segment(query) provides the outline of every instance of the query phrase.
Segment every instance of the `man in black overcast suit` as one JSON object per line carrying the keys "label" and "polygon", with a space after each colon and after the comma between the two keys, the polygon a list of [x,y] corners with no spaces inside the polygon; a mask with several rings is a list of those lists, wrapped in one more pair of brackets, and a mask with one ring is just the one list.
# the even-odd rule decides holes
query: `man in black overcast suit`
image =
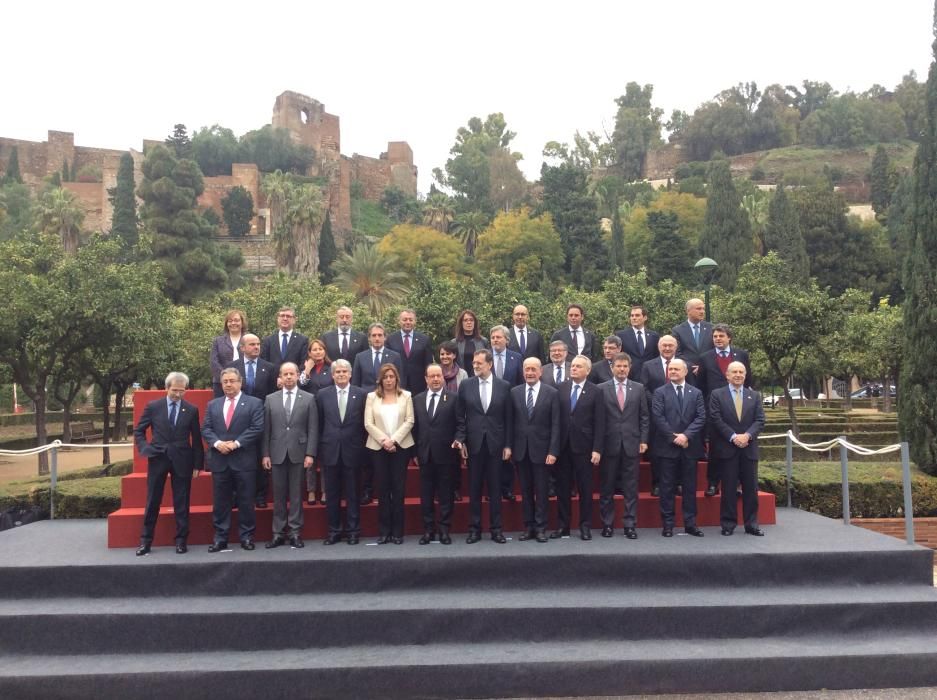
{"label": "man in black overcast suit", "polygon": [[584,311],[581,305],[573,303],[567,306],[567,325],[555,331],[551,337],[551,341],[562,340],[566,343],[568,350],[571,355],[583,354],[593,360],[597,349],[594,333],[581,326],[584,319]]}
{"label": "man in black overcast suit", "polygon": [[550,343],[549,350],[550,362],[543,366],[541,380],[545,383],[552,386],[557,386],[569,378],[570,363],[567,359],[569,352],[565,341],[561,340],[555,340]]}
{"label": "man in black overcast suit", "polygon": [[400,331],[391,333],[387,337],[385,343],[386,347],[396,352],[401,358],[402,365],[401,380],[401,386],[409,391],[414,396],[426,390],[425,377],[425,370],[428,365],[433,362],[433,350],[429,336],[415,330],[416,320],[415,312],[411,309],[404,309],[398,316]]}
{"label": "man in black overcast suit", "polygon": [[327,353],[331,361],[338,359],[344,359],[352,364],[357,354],[366,349],[368,344],[366,334],[352,329],[353,312],[348,306],[342,306],[337,309],[336,314],[337,329],[330,330],[323,333],[320,338],[325,345]]}
{"label": "man in black overcast suit", "polygon": [[277,377],[281,363],[289,361],[301,367],[304,363],[308,353],[309,338],[295,331],[294,327],[296,321],[295,310],[291,307],[284,306],[279,309],[277,316],[278,331],[264,338],[260,357],[274,365]]}
{"label": "man in black overcast suit", "polygon": [[631,368],[629,378],[635,381],[640,381],[640,375],[642,367],[645,362],[658,356],[658,349],[659,333],[646,329],[647,311],[645,307],[640,305],[633,305],[630,310],[629,317],[630,324],[629,328],[616,331],[616,335],[622,340],[621,351],[626,352],[631,358]]}
{"label": "man in black overcast suit", "polygon": [[705,320],[705,303],[697,298],[687,300],[685,307],[687,320],[673,327],[671,333],[678,341],[677,357],[686,362],[688,372],[686,380],[695,386],[700,386],[699,371],[700,355],[713,348],[712,337],[712,325]]}
{"label": "man in black overcast suit", "polygon": [[617,336],[607,336],[603,342],[603,359],[598,360],[593,363],[589,379],[593,384],[601,384],[612,379],[613,375],[612,366],[615,355],[621,352],[621,339]]}
{"label": "man in black overcast suit", "polygon": [[517,305],[513,310],[512,316],[513,322],[509,330],[510,334],[508,348],[521,354],[522,358],[535,357],[543,362],[546,356],[542,336],[540,332],[529,327],[529,311],[525,305]]}
{"label": "man in black overcast suit", "polygon": [[[670,361],[674,359],[677,347],[677,340],[672,335],[663,335],[658,342],[658,356],[643,365],[639,382],[644,385],[650,411],[652,407],[653,397],[658,388],[668,383],[668,369]],[[656,497],[660,495],[660,460],[651,448],[649,456],[652,470],[652,484],[651,495]],[[649,445],[653,445],[655,441],[656,426],[652,418],[650,423],[649,436]]]}

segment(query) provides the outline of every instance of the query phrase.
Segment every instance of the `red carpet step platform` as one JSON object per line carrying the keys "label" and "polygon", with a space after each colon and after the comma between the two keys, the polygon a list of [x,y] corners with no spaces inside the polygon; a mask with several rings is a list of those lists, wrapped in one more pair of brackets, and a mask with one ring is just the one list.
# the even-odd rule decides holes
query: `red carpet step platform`
{"label": "red carpet step platform", "polygon": [[[123,477],[121,487],[121,508],[108,516],[108,547],[136,547],[139,543],[146,493],[146,460],[134,450],[134,473]],[[189,544],[210,544],[213,539],[211,511],[212,497],[211,474],[204,472],[192,482]],[[650,495],[651,485],[650,464],[642,461],[639,486],[638,528],[660,528],[659,499]],[[419,494],[419,470],[412,465],[408,470],[405,505],[405,531],[407,535],[420,535],[423,531]],[[706,464],[701,462],[698,469],[697,498],[697,525],[702,526],[719,526],[719,497],[706,498]],[[167,481],[153,545],[161,546],[173,543],[175,527],[172,515],[171,490]],[[310,506],[304,505],[305,519],[303,535],[306,540],[323,539],[327,533],[326,509],[323,505]],[[469,514],[467,471],[463,468],[463,499],[455,507],[452,531],[456,533],[467,532]],[[524,530],[520,495],[515,503],[502,502],[502,513],[505,531],[510,532]],[[361,525],[363,538],[376,537],[378,532],[377,501],[361,508]],[[759,521],[763,526],[776,523],[775,498],[773,494],[759,492]],[[270,538],[272,508],[257,509],[257,540],[262,541]],[[135,395],[134,424],[148,401],[166,395],[160,391],[138,391]],[[205,406],[212,396],[209,390],[193,390],[186,393],[186,399],[198,406],[203,416]],[[598,493],[593,498],[593,529],[602,527],[598,518]],[[550,499],[550,528],[556,525],[556,500]],[[616,497],[616,522],[620,523],[623,506],[622,497]],[[579,498],[573,498],[573,524],[578,523]],[[677,527],[682,527],[680,497],[676,505]],[[483,504],[482,524],[488,524],[487,504]],[[236,532],[236,510],[232,522],[232,532]],[[593,482],[598,484],[598,467]],[[740,501],[737,509],[741,517],[742,510]]]}

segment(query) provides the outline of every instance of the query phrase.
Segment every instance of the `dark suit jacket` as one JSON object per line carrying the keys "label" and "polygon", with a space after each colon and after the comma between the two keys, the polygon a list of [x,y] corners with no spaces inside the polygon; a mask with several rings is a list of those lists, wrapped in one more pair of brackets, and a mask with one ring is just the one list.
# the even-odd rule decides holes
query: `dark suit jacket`
{"label": "dark suit jacket", "polygon": [[617,385],[615,381],[607,382],[596,388],[601,392],[600,409],[604,414],[604,425],[603,446],[600,451],[603,457],[613,457],[623,454],[629,457],[637,457],[640,453],[640,443],[648,443],[649,423],[649,413],[643,385],[626,379],[624,410],[619,409],[617,394]]}
{"label": "dark suit jacket", "polygon": [[613,378],[613,373],[610,365],[608,361],[603,358],[593,363],[592,369],[588,377],[588,381],[597,385],[609,381]]}
{"label": "dark suit jacket", "polygon": [[[321,372],[317,373],[314,371],[309,375],[307,375],[307,383],[299,386],[302,390],[315,395],[320,390],[326,386],[333,384],[331,372],[331,365],[328,364],[323,367]],[[299,369],[302,371],[302,367]]]}
{"label": "dark suit jacket", "polygon": [[[354,360],[351,381],[352,385],[359,387],[367,393],[374,390],[376,383],[375,369],[373,363],[372,348],[368,347],[357,355]],[[381,365],[391,362],[397,369],[401,376],[403,375],[402,357],[394,351],[389,349],[385,345],[381,351]]]}
{"label": "dark suit jacket", "polygon": [[582,454],[591,455],[591,452],[602,452],[605,430],[605,413],[601,409],[601,390],[587,381],[578,395],[575,410],[571,409],[572,382],[568,380],[563,382],[557,387],[560,410],[560,451],[567,449],[574,454]]}
{"label": "dark suit jacket", "polygon": [[[151,463],[166,459],[170,464],[173,472],[183,478],[191,477],[193,470],[201,470],[203,462],[203,445],[200,432],[198,408],[192,404],[183,400],[179,402],[175,426],[169,424],[167,399],[163,397],[152,401],[147,404],[134,430],[134,436],[138,452],[149,459]],[[147,427],[151,429],[151,439],[147,443],[146,434]]]}
{"label": "dark suit jacket", "polygon": [[[659,356],[644,363],[642,367],[639,382],[644,385],[649,411],[652,411],[652,405],[654,396],[658,388],[668,383],[668,379],[665,372],[663,364]],[[650,431],[649,436],[652,442],[656,429],[652,415],[650,426]]]}
{"label": "dark suit jacket", "polygon": [[489,455],[499,455],[504,447],[511,447],[513,432],[513,413],[510,398],[510,385],[492,374],[490,378],[491,382],[491,393],[487,412],[483,411],[479,393],[479,380],[477,376],[463,380],[458,389],[459,409],[463,417],[464,434],[459,434],[458,440],[467,446],[470,454],[479,454],[485,446]]}
{"label": "dark suit jacket", "polygon": [[261,451],[261,457],[270,457],[272,464],[281,464],[287,461],[293,464],[301,464],[306,456],[316,457],[318,441],[318,413],[315,397],[300,390],[298,386],[293,392],[293,402],[289,420],[287,418],[283,401],[283,391],[278,391],[269,395],[265,400],[264,415],[264,430]]}
{"label": "dark suit jacket", "polygon": [[286,356],[281,356],[280,337],[280,330],[264,338],[262,342],[260,357],[274,365],[275,371],[278,375],[280,365],[284,362],[293,362],[301,369],[308,355],[309,338],[299,333],[293,330],[288,343]]}
{"label": "dark suit jacket", "polygon": [[745,456],[756,461],[759,457],[757,437],[764,427],[765,417],[760,393],[749,388],[743,388],[742,409],[742,416],[740,421],[737,415],[731,391],[728,385],[715,389],[711,394],[709,400],[709,417],[711,428],[710,457],[725,458],[736,454],[740,449],[730,442],[731,435],[748,433],[752,438],[744,451]]}
{"label": "dark suit jacket", "polygon": [[639,352],[633,327],[629,327],[615,332],[622,342],[622,351],[627,353],[631,358],[629,378],[636,381],[640,381],[640,374],[644,362],[659,356],[658,344],[659,340],[659,333],[644,328],[645,347],[643,353]]}
{"label": "dark suit jacket", "polygon": [[[549,362],[543,366],[541,381],[551,386],[557,387],[555,380],[555,365],[551,362]],[[563,381],[566,381],[569,377],[570,362],[566,361],[564,364],[563,377]]]}
{"label": "dark suit jacket", "polygon": [[[597,346],[594,333],[580,326],[579,330],[583,335],[584,340],[581,353],[591,359],[595,359]],[[563,340],[568,346],[571,358],[576,354],[569,329],[568,325],[564,325],[563,327],[554,332],[551,338],[551,342],[558,340]]]}
{"label": "dark suit jacket", "polygon": [[368,341],[365,333],[351,329],[349,332],[348,347],[347,351],[343,356],[340,345],[341,337],[337,328],[326,332],[320,336],[320,340],[325,344],[328,356],[332,361],[339,359],[345,359],[351,364],[357,354],[368,347]]}
{"label": "dark suit jacket", "polygon": [[[257,469],[257,446],[262,437],[264,426],[264,405],[261,400],[242,392],[236,407],[229,427],[225,427],[224,412],[225,396],[214,399],[208,403],[202,430],[202,435],[209,447],[208,469],[213,472],[222,472],[229,468],[235,471],[249,471]],[[241,447],[226,455],[215,449],[213,445],[218,440],[222,441],[237,440]]]}
{"label": "dark suit jacket", "polygon": [[516,461],[527,459],[532,463],[545,464],[547,455],[560,456],[560,441],[561,437],[559,395],[556,388],[545,384],[541,381],[532,414],[528,416],[526,401],[528,386],[526,382],[511,389],[511,399],[513,407],[513,425],[512,458]]}
{"label": "dark suit jacket", "polygon": [[[508,348],[505,351],[504,365],[503,374],[501,378],[509,383],[512,387],[517,386],[524,382],[523,373],[523,364],[524,358],[518,353]],[[493,360],[492,372],[495,373],[497,365],[497,358],[494,350],[492,350]]]}
{"label": "dark suit jacket", "polygon": [[242,379],[242,391],[263,401],[267,395],[277,390],[277,383],[278,373],[273,364],[261,358],[256,359],[255,374],[255,379],[253,391],[247,392],[245,361],[243,357],[228,364],[227,367],[232,367],[237,369],[241,375]]}
{"label": "dark suit jacket", "polygon": [[673,327],[671,333],[677,339],[678,345],[676,357],[684,360],[688,366],[687,382],[699,387],[698,375],[694,376],[692,371],[693,365],[699,365],[701,355],[713,348],[712,335],[712,324],[705,321],[700,322],[700,328],[699,349],[695,345],[691,325],[686,321]]}
{"label": "dark suit jacket", "polygon": [[229,335],[225,333],[214,338],[210,353],[210,367],[212,378],[212,382],[216,384],[220,382],[220,373],[222,369],[230,365],[233,360],[233,356],[234,348]]}
{"label": "dark suit jacket", "polygon": [[411,351],[409,357],[404,352],[402,332],[397,330],[386,337],[385,346],[398,353],[401,358],[402,366],[401,386],[413,395],[420,393],[426,389],[425,376],[425,368],[434,361],[432,343],[427,335],[414,331],[411,335]]}
{"label": "dark suit jacket", "polygon": [[[706,412],[702,392],[687,382],[684,386],[683,411],[678,408],[676,392],[669,382],[655,391],[652,406],[652,418],[656,429],[652,450],[655,455],[667,458],[675,458],[685,454],[689,457],[699,459],[704,455],[703,440],[704,430],[706,423]],[[681,448],[673,443],[673,436],[679,433],[685,434],[689,440],[689,447]]]}
{"label": "dark suit jacket", "polygon": [[347,466],[361,467],[367,458],[365,444],[367,435],[364,425],[364,412],[367,393],[358,386],[350,385],[346,387],[348,391],[345,418],[343,422],[340,417],[336,384],[332,384],[320,390],[316,395],[319,418],[319,458],[325,466],[334,466],[341,461]]}
{"label": "dark suit jacket", "polygon": [[513,324],[509,326],[509,339],[508,348],[522,355],[523,359],[534,357],[543,361],[547,358],[543,342],[543,338],[539,331],[526,326],[526,352],[520,353],[520,349],[519,340],[515,331]]}
{"label": "dark suit jacket", "polygon": [[434,415],[431,420],[427,412],[427,403],[429,392],[428,390],[413,398],[415,420],[413,434],[416,441],[416,454],[421,466],[432,464],[459,464],[461,453],[450,446],[457,439],[457,435],[464,434],[464,417],[459,409],[457,394],[446,390],[441,391],[435,409]]}
{"label": "dark suit jacket", "polygon": [[[728,380],[719,368],[716,349],[712,348],[700,357],[700,369],[698,377],[698,385],[704,392],[704,396],[708,397],[717,388],[728,385]],[[745,350],[730,345],[730,356],[728,360],[742,362],[746,369],[745,387],[751,387],[751,371],[749,353]]]}

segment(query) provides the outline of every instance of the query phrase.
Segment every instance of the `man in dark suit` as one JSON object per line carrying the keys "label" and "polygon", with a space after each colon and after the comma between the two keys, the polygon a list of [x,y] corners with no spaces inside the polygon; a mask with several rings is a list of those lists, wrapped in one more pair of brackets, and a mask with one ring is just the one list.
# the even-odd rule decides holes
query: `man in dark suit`
{"label": "man in dark suit", "polygon": [[593,384],[601,384],[612,379],[613,375],[613,369],[614,357],[621,352],[621,339],[617,336],[607,336],[603,342],[603,359],[598,360],[593,363],[589,379]]}
{"label": "man in dark suit", "polygon": [[550,343],[549,349],[550,361],[543,367],[541,380],[545,383],[555,387],[565,381],[569,378],[570,363],[567,359],[568,355],[568,348],[566,342],[562,340],[555,340]]}
{"label": "man in dark suit", "polygon": [[504,326],[498,325],[490,329],[489,336],[494,363],[493,368],[495,376],[506,381],[513,387],[517,386],[524,382],[522,367],[524,358],[518,352],[508,349],[508,342],[509,330]]}
{"label": "man in dark suit", "polygon": [[226,368],[221,375],[221,384],[225,395],[209,402],[201,434],[209,446],[208,468],[212,472],[214,540],[208,551],[213,553],[226,550],[230,531],[233,491],[237,494],[239,537],[242,549],[254,550],[255,515],[254,500],[257,460],[256,444],[262,437],[264,425],[264,403],[258,399],[242,393],[242,378],[235,368]]}
{"label": "man in dark suit", "polygon": [[630,324],[629,328],[616,331],[616,335],[621,339],[621,351],[626,352],[631,358],[631,368],[629,378],[635,381],[640,381],[640,375],[642,367],[645,362],[658,356],[658,349],[659,333],[647,329],[646,324],[648,316],[646,308],[641,305],[633,305],[630,310],[629,318]]}
{"label": "man in dark suit", "polygon": [[[668,372],[670,361],[674,359],[677,347],[677,341],[672,335],[663,335],[658,342],[658,356],[646,362],[642,367],[639,382],[644,385],[650,411],[652,407],[653,397],[658,388],[668,383]],[[657,498],[660,494],[660,460],[651,448],[649,457],[652,471],[652,482],[651,495]],[[653,417],[650,422],[649,437],[649,445],[654,445],[656,429]]]}
{"label": "man in dark suit", "polygon": [[[457,394],[445,390],[445,382],[442,369],[438,364],[430,364],[425,371],[427,390],[413,398],[415,421],[413,433],[416,443],[416,456],[420,471],[420,496],[424,533],[418,543],[422,545],[429,544],[438,531],[440,544],[451,545],[450,531],[453,507],[453,491],[452,476],[460,461],[462,444],[456,437],[464,433],[463,416],[459,410]],[[438,530],[434,506],[434,496],[439,502]]]}
{"label": "man in dark suit", "polygon": [[261,357],[274,365],[275,370],[278,374],[280,365],[284,362],[292,362],[298,366],[303,365],[308,353],[309,338],[295,331],[294,327],[296,319],[295,310],[291,307],[283,306],[278,312],[277,317],[278,331],[264,338],[261,351]]}
{"label": "man in dark suit", "polygon": [[685,533],[702,538],[703,533],[696,525],[696,492],[697,462],[703,455],[703,438],[706,420],[706,414],[702,392],[687,382],[687,365],[683,360],[676,358],[669,363],[667,384],[657,389],[653,397],[652,416],[656,430],[652,449],[661,462],[660,505],[664,537],[672,537],[675,520],[674,512],[676,485],[682,483],[682,507]]}
{"label": "man in dark suit", "polygon": [[570,366],[570,379],[558,386],[560,411],[560,458],[556,471],[558,527],[549,537],[555,539],[569,535],[571,519],[571,504],[572,482],[575,478],[579,496],[580,539],[591,540],[592,503],[594,490],[593,479],[593,467],[600,463],[605,431],[605,415],[600,406],[601,394],[600,389],[586,380],[592,369],[590,358],[580,355],[572,359]]}
{"label": "man in dark suit", "polygon": [[337,360],[331,364],[334,384],[320,390],[316,395],[319,418],[319,459],[322,466],[325,487],[329,533],[323,544],[333,545],[341,541],[343,535],[341,505],[342,497],[346,502],[346,526],[344,530],[349,545],[358,545],[360,534],[359,505],[357,498],[357,472],[361,465],[369,461],[365,452],[366,434],[364,426],[364,411],[367,395],[361,388],[350,384],[351,370],[350,364],[344,360]]}
{"label": "man in dark suit", "polygon": [[470,516],[469,533],[466,543],[472,544],[480,541],[481,525],[482,484],[487,481],[489,500],[490,531],[493,542],[501,544],[506,542],[502,529],[500,487],[501,462],[511,459],[511,444],[513,432],[513,414],[510,397],[510,384],[493,376],[493,359],[490,350],[485,349],[475,353],[473,359],[474,376],[461,382],[458,389],[459,409],[463,417],[464,432],[458,435],[457,440],[463,444],[462,453],[468,460],[470,488]]}
{"label": "man in dark suit", "polygon": [[758,479],[757,474],[759,454],[757,438],[764,426],[765,418],[761,395],[745,386],[746,368],[741,362],[733,361],[727,368],[728,385],[714,390],[709,398],[709,415],[711,427],[710,460],[719,464],[723,486],[720,515],[722,536],[732,535],[738,522],[736,486],[741,481],[742,491],[744,529],[747,534],[761,536],[765,533],[758,527]]}
{"label": "man in dark suit", "polygon": [[[185,554],[187,545],[191,480],[193,473],[201,470],[203,461],[203,445],[200,432],[198,408],[183,399],[189,381],[187,375],[180,372],[170,372],[165,379],[166,398],[155,399],[147,404],[134,430],[134,437],[138,452],[148,458],[147,481],[147,503],[145,508],[140,547],[136,551],[136,556],[144,556],[150,553],[167,474],[170,476],[176,525],[175,546],[177,554]],[[150,441],[145,440],[148,427],[151,432]]]}
{"label": "man in dark suit", "polygon": [[[748,351],[731,346],[732,332],[727,324],[717,324],[713,327],[712,338],[714,347],[700,356],[700,370],[698,380],[708,409],[710,395],[714,390],[727,385],[726,372],[731,362],[735,361],[743,363],[746,371],[745,386],[751,387],[750,379],[751,373]],[[707,463],[707,488],[705,494],[708,498],[717,494],[719,488],[720,474],[719,467],[713,459]],[[713,438],[711,424],[710,427],[710,442]]]}
{"label": "man in dark suit", "polygon": [[367,348],[367,336],[363,333],[352,329],[353,312],[349,307],[344,306],[337,308],[336,315],[337,329],[327,331],[320,336],[326,348],[330,360],[343,359],[352,364],[356,355]]}
{"label": "man in dark suit", "polygon": [[[273,364],[260,357],[261,351],[261,341],[255,334],[244,334],[239,342],[240,358],[227,365],[237,369],[243,379],[242,389],[244,393],[264,401],[269,394],[277,390],[277,371]],[[257,441],[256,447],[257,457],[257,471],[255,489],[255,507],[262,508],[267,506],[268,483],[268,475],[261,465],[260,441]]]}
{"label": "man in dark suit", "polygon": [[509,348],[518,353],[525,359],[529,357],[535,357],[543,361],[546,356],[542,336],[540,332],[529,327],[529,312],[526,306],[518,305],[514,307],[512,315],[513,323],[509,330]]}
{"label": "man in dark suit", "polygon": [[402,365],[401,380],[401,386],[414,396],[426,390],[425,377],[425,368],[433,362],[433,349],[429,337],[422,333],[415,331],[416,317],[415,312],[410,309],[405,309],[397,316],[401,331],[392,333],[386,339],[386,347],[396,352],[401,358]]}
{"label": "man in dark suit", "polygon": [[601,397],[600,409],[604,414],[604,429],[600,475],[600,515],[603,524],[602,537],[613,537],[615,512],[614,497],[616,485],[621,481],[624,499],[624,535],[629,539],[637,539],[636,524],[637,518],[639,458],[647,449],[649,424],[648,407],[643,385],[629,380],[630,359],[626,353],[620,353],[614,357],[613,380],[600,385]]}
{"label": "man in dark suit", "polygon": [[591,359],[595,358],[596,345],[594,332],[581,327],[584,319],[584,312],[581,305],[573,303],[567,306],[567,325],[553,333],[550,341],[562,340],[566,343],[568,350],[572,355],[583,354]]}
{"label": "man in dark suit", "polygon": [[713,348],[712,339],[712,325],[705,320],[705,305],[702,300],[695,298],[687,301],[685,308],[687,316],[687,320],[673,327],[672,334],[678,341],[677,357],[685,361],[688,368],[687,381],[696,386],[700,386],[699,371],[700,355]]}
{"label": "man in dark suit", "polygon": [[262,468],[272,472],[273,498],[272,538],[264,547],[271,549],[286,543],[285,528],[289,528],[289,543],[294,548],[302,548],[304,544],[301,535],[303,524],[302,490],[304,470],[313,466],[318,444],[318,416],[315,397],[298,389],[298,366],[288,362],[281,364],[279,375],[282,388],[266,397],[264,411],[264,430],[262,442]]}
{"label": "man in dark suit", "polygon": [[556,388],[541,383],[541,361],[536,358],[529,358],[523,361],[524,384],[513,388],[511,392],[513,411],[513,430],[512,455],[517,464],[522,490],[524,523],[526,530],[518,537],[522,541],[535,538],[540,544],[549,541],[546,533],[548,512],[548,468],[555,465],[560,453],[560,407]]}

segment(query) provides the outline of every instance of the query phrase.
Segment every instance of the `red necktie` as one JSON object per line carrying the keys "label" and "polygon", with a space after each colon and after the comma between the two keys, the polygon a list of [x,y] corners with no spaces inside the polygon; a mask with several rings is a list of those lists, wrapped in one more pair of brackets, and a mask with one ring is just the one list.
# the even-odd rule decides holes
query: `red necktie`
{"label": "red necktie", "polygon": [[230,428],[230,426],[234,411],[235,407],[235,402],[233,399],[229,401],[228,409],[225,416],[225,424],[226,428]]}
{"label": "red necktie", "polygon": [[408,358],[410,356],[410,352],[411,348],[410,343],[410,337],[409,333],[404,335],[404,341],[403,345],[405,354]]}
{"label": "red necktie", "polygon": [[619,382],[618,384],[617,393],[618,404],[620,411],[623,411],[625,402],[625,398],[623,388],[623,384]]}

